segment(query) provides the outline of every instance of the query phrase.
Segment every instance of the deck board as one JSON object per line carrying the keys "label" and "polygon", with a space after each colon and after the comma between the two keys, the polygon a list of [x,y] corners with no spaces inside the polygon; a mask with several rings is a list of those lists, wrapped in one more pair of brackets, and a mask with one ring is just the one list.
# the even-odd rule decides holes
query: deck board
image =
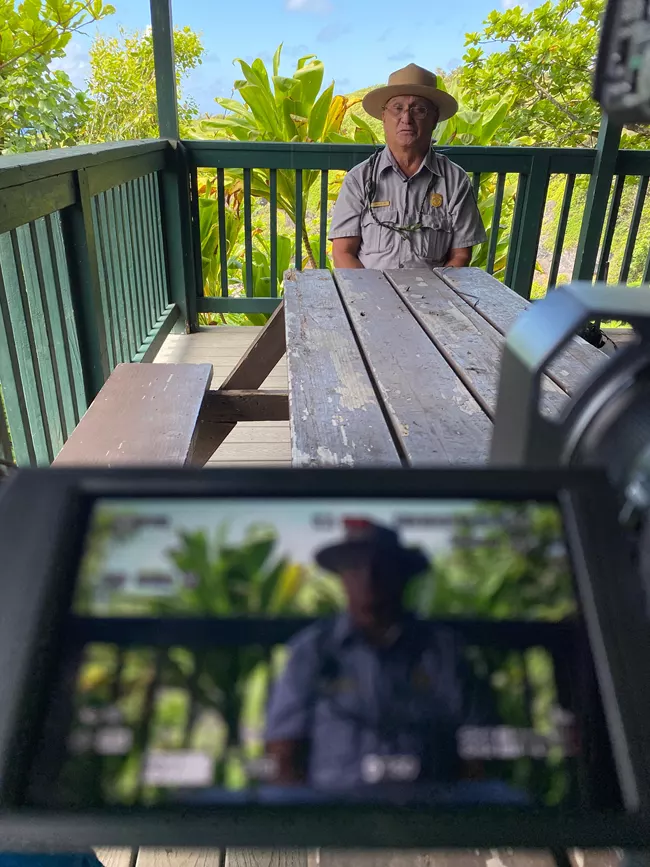
{"label": "deck board", "polygon": [[[234,368],[261,330],[261,327],[215,326],[202,328],[195,334],[171,334],[167,337],[156,358],[154,363],[210,363],[214,367],[211,388],[217,389]],[[207,461],[206,466],[213,468],[228,466],[242,467],[265,466],[291,466],[290,429],[288,422],[246,422],[238,424]],[[282,358],[262,386],[263,390],[286,390],[288,386],[286,358]]]}

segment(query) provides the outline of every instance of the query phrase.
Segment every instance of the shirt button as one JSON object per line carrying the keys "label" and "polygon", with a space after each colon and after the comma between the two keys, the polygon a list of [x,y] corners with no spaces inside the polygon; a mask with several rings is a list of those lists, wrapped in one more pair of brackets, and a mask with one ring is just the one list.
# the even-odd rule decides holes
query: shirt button
{"label": "shirt button", "polygon": [[398,267],[401,269],[404,267],[403,264],[400,263]]}

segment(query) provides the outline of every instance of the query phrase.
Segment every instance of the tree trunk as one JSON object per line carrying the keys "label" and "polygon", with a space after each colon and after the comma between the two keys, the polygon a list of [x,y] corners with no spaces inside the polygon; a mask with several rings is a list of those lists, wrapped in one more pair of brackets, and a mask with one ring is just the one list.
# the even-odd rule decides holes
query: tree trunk
{"label": "tree trunk", "polygon": [[302,231],[302,236],[310,266],[313,269],[318,269],[318,264],[316,263],[306,227],[306,226],[303,222]]}

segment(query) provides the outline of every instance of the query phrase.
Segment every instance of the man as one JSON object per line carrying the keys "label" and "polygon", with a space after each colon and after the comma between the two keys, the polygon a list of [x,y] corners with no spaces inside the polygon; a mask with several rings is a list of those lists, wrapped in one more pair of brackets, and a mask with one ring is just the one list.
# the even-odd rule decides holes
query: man
{"label": "man", "polygon": [[335,268],[397,269],[402,268],[463,267],[469,265],[473,246],[484,242],[486,237],[470,181],[466,173],[446,157],[432,151],[432,134],[436,125],[454,115],[458,109],[457,100],[437,87],[437,76],[412,64],[390,75],[388,85],[369,92],[363,100],[363,107],[370,115],[383,121],[387,147],[348,172],[334,207],[330,233]]}
{"label": "man", "polygon": [[306,629],[292,640],[288,665],[272,692],[267,715],[267,755],[275,761],[274,784],[305,785],[320,791],[345,792],[374,789],[389,794],[397,789],[408,795],[420,786],[459,780],[468,769],[461,766],[456,749],[456,732],[461,725],[488,725],[492,717],[490,703],[464,667],[459,642],[451,631],[426,624],[405,612],[402,599],[409,580],[429,569],[428,558],[420,551],[404,547],[394,531],[365,520],[349,520],[343,540],[318,552],[318,565],[341,576],[348,601],[348,612]]}

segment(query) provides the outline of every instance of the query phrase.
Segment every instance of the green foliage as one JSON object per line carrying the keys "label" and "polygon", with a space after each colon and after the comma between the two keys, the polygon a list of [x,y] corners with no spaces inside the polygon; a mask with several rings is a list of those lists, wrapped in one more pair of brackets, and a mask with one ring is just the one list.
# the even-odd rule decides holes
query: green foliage
{"label": "green foliage", "polygon": [[[92,143],[159,137],[152,33],[149,28],[143,33],[129,33],[121,28],[118,37],[96,36],[90,50],[91,77],[87,85],[92,102],[90,114],[83,133],[85,141]],[[204,48],[198,35],[188,27],[174,29],[174,48],[176,68],[177,90],[180,94],[181,81],[190,71],[201,64]],[[182,138],[187,134],[189,123],[199,114],[194,99],[188,98],[179,103],[179,124]]]}
{"label": "green foliage", "polygon": [[[234,87],[239,93],[241,101],[219,97],[215,100],[225,113],[221,116],[204,118],[194,123],[190,135],[197,138],[223,138],[241,141],[256,141],[373,143],[379,140],[361,115],[351,115],[352,128],[348,134],[343,134],[342,125],[351,108],[360,100],[334,94],[334,82],[323,89],[324,67],[315,55],[308,55],[298,60],[291,78],[280,74],[282,44],[275,52],[271,71],[259,57],[250,64],[238,58],[243,77],[235,82]],[[297,216],[295,172],[278,168],[276,176],[278,209],[295,225]],[[317,264],[308,227],[310,196],[319,177],[318,171],[304,171],[302,175],[302,238],[308,266],[314,268]],[[257,248],[254,258],[254,294],[262,294],[270,279],[270,269],[263,250]],[[270,198],[270,171],[255,168],[251,173],[251,191],[254,198],[268,202]],[[227,197],[237,198],[243,188],[242,171],[226,170]],[[213,294],[215,265],[204,266],[205,294]],[[257,315],[254,322],[267,320],[267,315]],[[342,175],[332,180],[340,186]],[[211,209],[210,214],[217,220],[217,211]],[[212,232],[205,222],[205,231]]]}
{"label": "green foliage", "polygon": [[519,138],[530,144],[564,146],[595,146],[600,120],[600,109],[591,96],[592,77],[604,0],[560,0],[556,3],[548,1],[527,13],[521,6],[490,13],[481,32],[467,33],[464,65],[457,70],[457,79],[470,107],[478,110],[483,105],[486,94],[498,93],[512,101],[512,108],[504,119],[501,132],[504,142],[510,143]]}
{"label": "green foliage", "polygon": [[19,152],[76,144],[89,107],[86,95],[76,90],[65,72],[48,68],[53,60],[62,58],[73,34],[114,12],[114,7],[99,0],[26,0],[18,5],[12,0],[0,0],[0,153]]}

